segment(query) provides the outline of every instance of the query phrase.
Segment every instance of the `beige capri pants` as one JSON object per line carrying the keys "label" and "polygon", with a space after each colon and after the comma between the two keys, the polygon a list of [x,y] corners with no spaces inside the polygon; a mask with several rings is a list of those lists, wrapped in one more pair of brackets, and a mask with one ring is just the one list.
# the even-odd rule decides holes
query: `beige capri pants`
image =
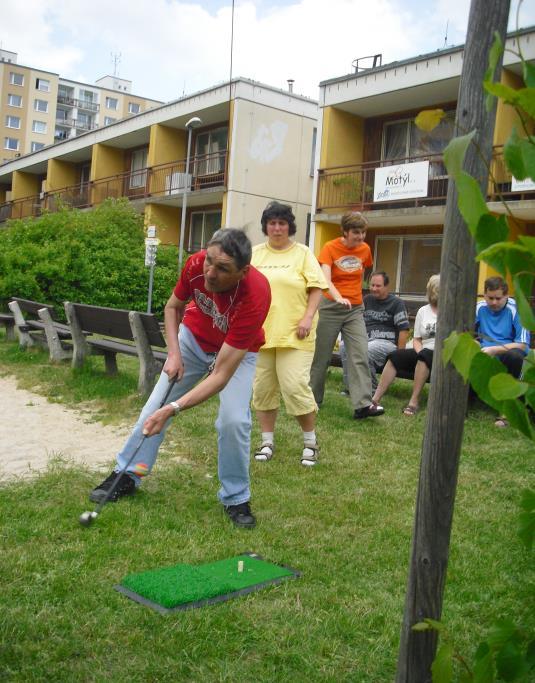
{"label": "beige capri pants", "polygon": [[310,351],[285,347],[262,349],[258,352],[255,380],[253,386],[253,406],[255,410],[266,411],[279,409],[281,393],[288,414],[295,416],[305,415],[318,410],[310,385],[310,370],[315,351]]}

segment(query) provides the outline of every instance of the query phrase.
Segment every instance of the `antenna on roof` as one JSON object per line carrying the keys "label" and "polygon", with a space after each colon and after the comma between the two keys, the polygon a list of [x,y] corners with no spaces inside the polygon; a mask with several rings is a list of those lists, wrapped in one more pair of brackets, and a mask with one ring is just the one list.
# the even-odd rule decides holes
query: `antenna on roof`
{"label": "antenna on roof", "polygon": [[119,65],[121,61],[121,53],[110,53],[113,66],[113,73],[114,77],[119,75],[118,70],[119,72]]}
{"label": "antenna on roof", "polygon": [[449,20],[447,20],[445,36],[444,40],[444,44],[443,48],[446,48],[447,46],[448,36]]}

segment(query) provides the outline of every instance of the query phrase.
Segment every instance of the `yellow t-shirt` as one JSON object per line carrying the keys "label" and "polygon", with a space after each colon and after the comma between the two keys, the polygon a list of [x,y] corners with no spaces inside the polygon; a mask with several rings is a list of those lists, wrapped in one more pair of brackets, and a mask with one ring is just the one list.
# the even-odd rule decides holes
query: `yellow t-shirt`
{"label": "yellow t-shirt", "polygon": [[295,242],[285,250],[274,250],[266,243],[254,246],[251,263],[268,279],[271,289],[272,300],[268,315],[263,325],[266,339],[265,348],[285,347],[308,350],[314,350],[317,319],[316,313],[309,336],[302,340],[296,336],[297,325],[305,313],[308,301],[308,288],[319,288],[323,290],[329,288],[316,258],[307,246]]}

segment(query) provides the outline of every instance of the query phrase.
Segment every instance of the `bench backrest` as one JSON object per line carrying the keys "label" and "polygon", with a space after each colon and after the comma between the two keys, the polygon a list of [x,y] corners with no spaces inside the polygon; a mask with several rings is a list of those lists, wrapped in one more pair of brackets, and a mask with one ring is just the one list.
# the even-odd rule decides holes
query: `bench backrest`
{"label": "bench backrest", "polygon": [[12,297],[11,301],[16,301],[23,312],[31,314],[35,317],[37,317],[38,310],[44,308],[48,309],[52,319],[56,320],[56,314],[53,306],[46,304],[20,298],[16,297]]}
{"label": "bench backrest", "polygon": [[[128,310],[73,303],[75,314],[82,331],[93,334],[97,334],[130,341],[134,340],[130,323]],[[139,316],[142,321],[150,345],[165,347],[165,341],[162,335],[157,318],[153,314],[140,313]]]}

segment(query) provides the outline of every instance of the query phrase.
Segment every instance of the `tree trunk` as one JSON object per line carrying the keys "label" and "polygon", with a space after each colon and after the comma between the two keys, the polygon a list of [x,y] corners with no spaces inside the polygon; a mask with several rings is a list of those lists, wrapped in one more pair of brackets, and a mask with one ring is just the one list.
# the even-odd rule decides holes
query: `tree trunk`
{"label": "tree trunk", "polygon": [[[460,452],[467,401],[468,388],[452,365],[442,366],[441,355],[444,339],[453,331],[473,330],[477,289],[477,272],[474,243],[457,208],[457,193],[451,179],[448,190],[442,255],[438,325],[430,389],[427,419],[423,443],[406,600],[401,636],[396,683],[427,683],[431,681],[431,665],[436,654],[437,636],[435,631],[413,632],[412,626],[425,618],[440,619],[447,566]],[[495,31],[505,40],[510,0],[472,0],[471,4],[455,124],[458,135],[477,129],[476,140],[486,162],[491,158],[495,111],[487,112],[482,84]],[[478,180],[485,196],[487,192],[488,170],[471,144],[463,168]]]}

